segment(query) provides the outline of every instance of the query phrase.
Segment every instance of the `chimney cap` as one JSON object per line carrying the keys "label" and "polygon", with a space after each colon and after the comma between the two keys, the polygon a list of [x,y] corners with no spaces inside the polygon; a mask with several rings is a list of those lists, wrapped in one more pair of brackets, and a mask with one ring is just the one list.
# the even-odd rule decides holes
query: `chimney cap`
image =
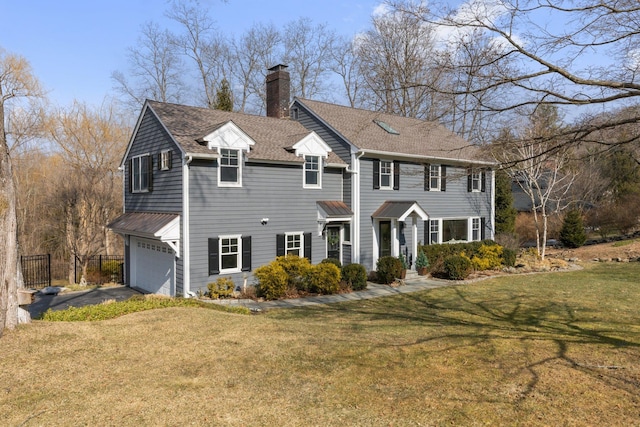
{"label": "chimney cap", "polygon": [[283,64],[279,64],[267,69],[269,70],[267,71],[274,72],[279,71],[283,71],[287,69],[288,67],[288,66]]}

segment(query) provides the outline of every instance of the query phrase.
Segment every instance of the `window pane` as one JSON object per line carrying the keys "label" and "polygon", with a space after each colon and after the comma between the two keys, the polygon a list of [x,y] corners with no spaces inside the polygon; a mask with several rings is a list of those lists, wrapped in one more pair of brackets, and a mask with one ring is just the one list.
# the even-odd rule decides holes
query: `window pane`
{"label": "window pane", "polygon": [[437,220],[433,220],[431,221],[430,222],[430,244],[438,244],[439,227],[439,223]]}
{"label": "window pane", "polygon": [[226,255],[222,255],[222,269],[236,269],[238,266],[238,258],[237,254],[228,254]]}
{"label": "window pane", "polygon": [[380,183],[381,187],[390,187],[390,176],[388,175],[381,175],[380,177],[381,181]]}
{"label": "window pane", "polygon": [[305,163],[304,167],[305,171],[305,185],[319,185],[319,156],[305,156]]}
{"label": "window pane", "polygon": [[221,175],[221,181],[226,182],[238,182],[238,167],[223,166],[220,171]]}
{"label": "window pane", "polygon": [[292,235],[287,235],[286,240],[286,255],[296,255],[300,256],[301,248],[301,234],[294,234]]}
{"label": "window pane", "polygon": [[346,223],[345,222],[343,231],[344,237],[344,242],[351,242],[351,225],[350,223]]}
{"label": "window pane", "polygon": [[308,185],[317,185],[318,183],[318,172],[314,171],[306,171],[305,174],[305,183]]}
{"label": "window pane", "polygon": [[464,220],[443,220],[443,242],[447,242],[453,240],[467,241],[468,237],[467,228],[468,221],[463,219]]}

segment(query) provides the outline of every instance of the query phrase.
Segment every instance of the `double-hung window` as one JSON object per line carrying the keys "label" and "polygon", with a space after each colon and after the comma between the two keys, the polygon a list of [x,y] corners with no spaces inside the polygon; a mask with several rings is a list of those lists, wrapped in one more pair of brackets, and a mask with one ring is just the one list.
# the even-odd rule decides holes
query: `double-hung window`
{"label": "double-hung window", "polygon": [[390,161],[380,160],[380,188],[385,188],[389,189],[393,188],[393,163]]}
{"label": "double-hung window", "polygon": [[441,173],[440,165],[432,165],[434,164],[430,165],[430,182],[429,186],[431,191],[440,191],[441,187]]}
{"label": "double-hung window", "polygon": [[172,152],[169,150],[162,150],[159,156],[159,169],[163,171],[170,170],[172,166]]}
{"label": "double-hung window", "polygon": [[309,155],[305,155],[304,172],[304,181],[303,188],[321,188],[321,163],[320,156]]}
{"label": "double-hung window", "polygon": [[220,257],[221,273],[225,273],[237,271],[240,271],[241,261],[240,236],[221,236],[220,240]]}
{"label": "double-hung window", "polygon": [[471,178],[472,183],[471,187],[472,191],[480,191],[481,187],[481,173],[478,171],[474,170],[472,173]]}
{"label": "double-hung window", "polygon": [[286,242],[285,255],[291,255],[302,256],[302,252],[303,234],[301,233],[296,233],[294,234],[286,234]]}
{"label": "double-hung window", "polygon": [[480,218],[472,218],[472,241],[477,241],[481,240],[481,222]]}
{"label": "double-hung window", "polygon": [[430,220],[429,223],[429,244],[438,244],[439,242],[439,229],[440,221],[436,219],[434,220]]}
{"label": "double-hung window", "polygon": [[220,149],[219,172],[219,186],[242,186],[241,177],[241,157],[240,150],[222,148]]}
{"label": "double-hung window", "polygon": [[151,155],[143,155],[141,156],[133,157],[131,160],[131,172],[130,177],[131,181],[130,186],[132,192],[146,192],[150,191],[151,177],[152,172],[151,169]]}

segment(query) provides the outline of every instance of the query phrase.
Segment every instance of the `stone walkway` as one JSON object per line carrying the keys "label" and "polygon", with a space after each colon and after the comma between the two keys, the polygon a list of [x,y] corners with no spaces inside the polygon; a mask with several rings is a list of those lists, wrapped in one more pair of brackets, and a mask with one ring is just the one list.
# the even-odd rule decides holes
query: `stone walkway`
{"label": "stone walkway", "polygon": [[222,305],[231,306],[239,306],[248,308],[253,312],[261,312],[273,309],[282,309],[327,304],[376,298],[414,292],[459,284],[464,282],[441,280],[425,276],[420,276],[413,272],[408,272],[403,284],[396,287],[387,285],[368,282],[366,290],[342,294],[313,296],[301,298],[267,301],[257,301],[250,299],[231,299],[211,300],[210,302]]}

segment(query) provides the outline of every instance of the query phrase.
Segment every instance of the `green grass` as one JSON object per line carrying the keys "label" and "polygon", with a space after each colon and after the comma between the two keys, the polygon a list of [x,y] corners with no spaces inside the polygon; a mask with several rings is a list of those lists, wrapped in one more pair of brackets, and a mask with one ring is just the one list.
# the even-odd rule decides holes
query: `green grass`
{"label": "green grass", "polygon": [[629,240],[624,240],[615,242],[611,245],[614,247],[621,247],[629,245],[638,241],[637,239],[631,239]]}
{"label": "green grass", "polygon": [[100,322],[34,322],[0,338],[0,361],[0,410],[6,425],[182,425],[280,426],[547,425],[639,425],[640,415],[640,263],[599,264],[582,271],[507,277],[394,297],[271,312],[257,316],[244,316],[192,307],[177,307],[136,313]]}

